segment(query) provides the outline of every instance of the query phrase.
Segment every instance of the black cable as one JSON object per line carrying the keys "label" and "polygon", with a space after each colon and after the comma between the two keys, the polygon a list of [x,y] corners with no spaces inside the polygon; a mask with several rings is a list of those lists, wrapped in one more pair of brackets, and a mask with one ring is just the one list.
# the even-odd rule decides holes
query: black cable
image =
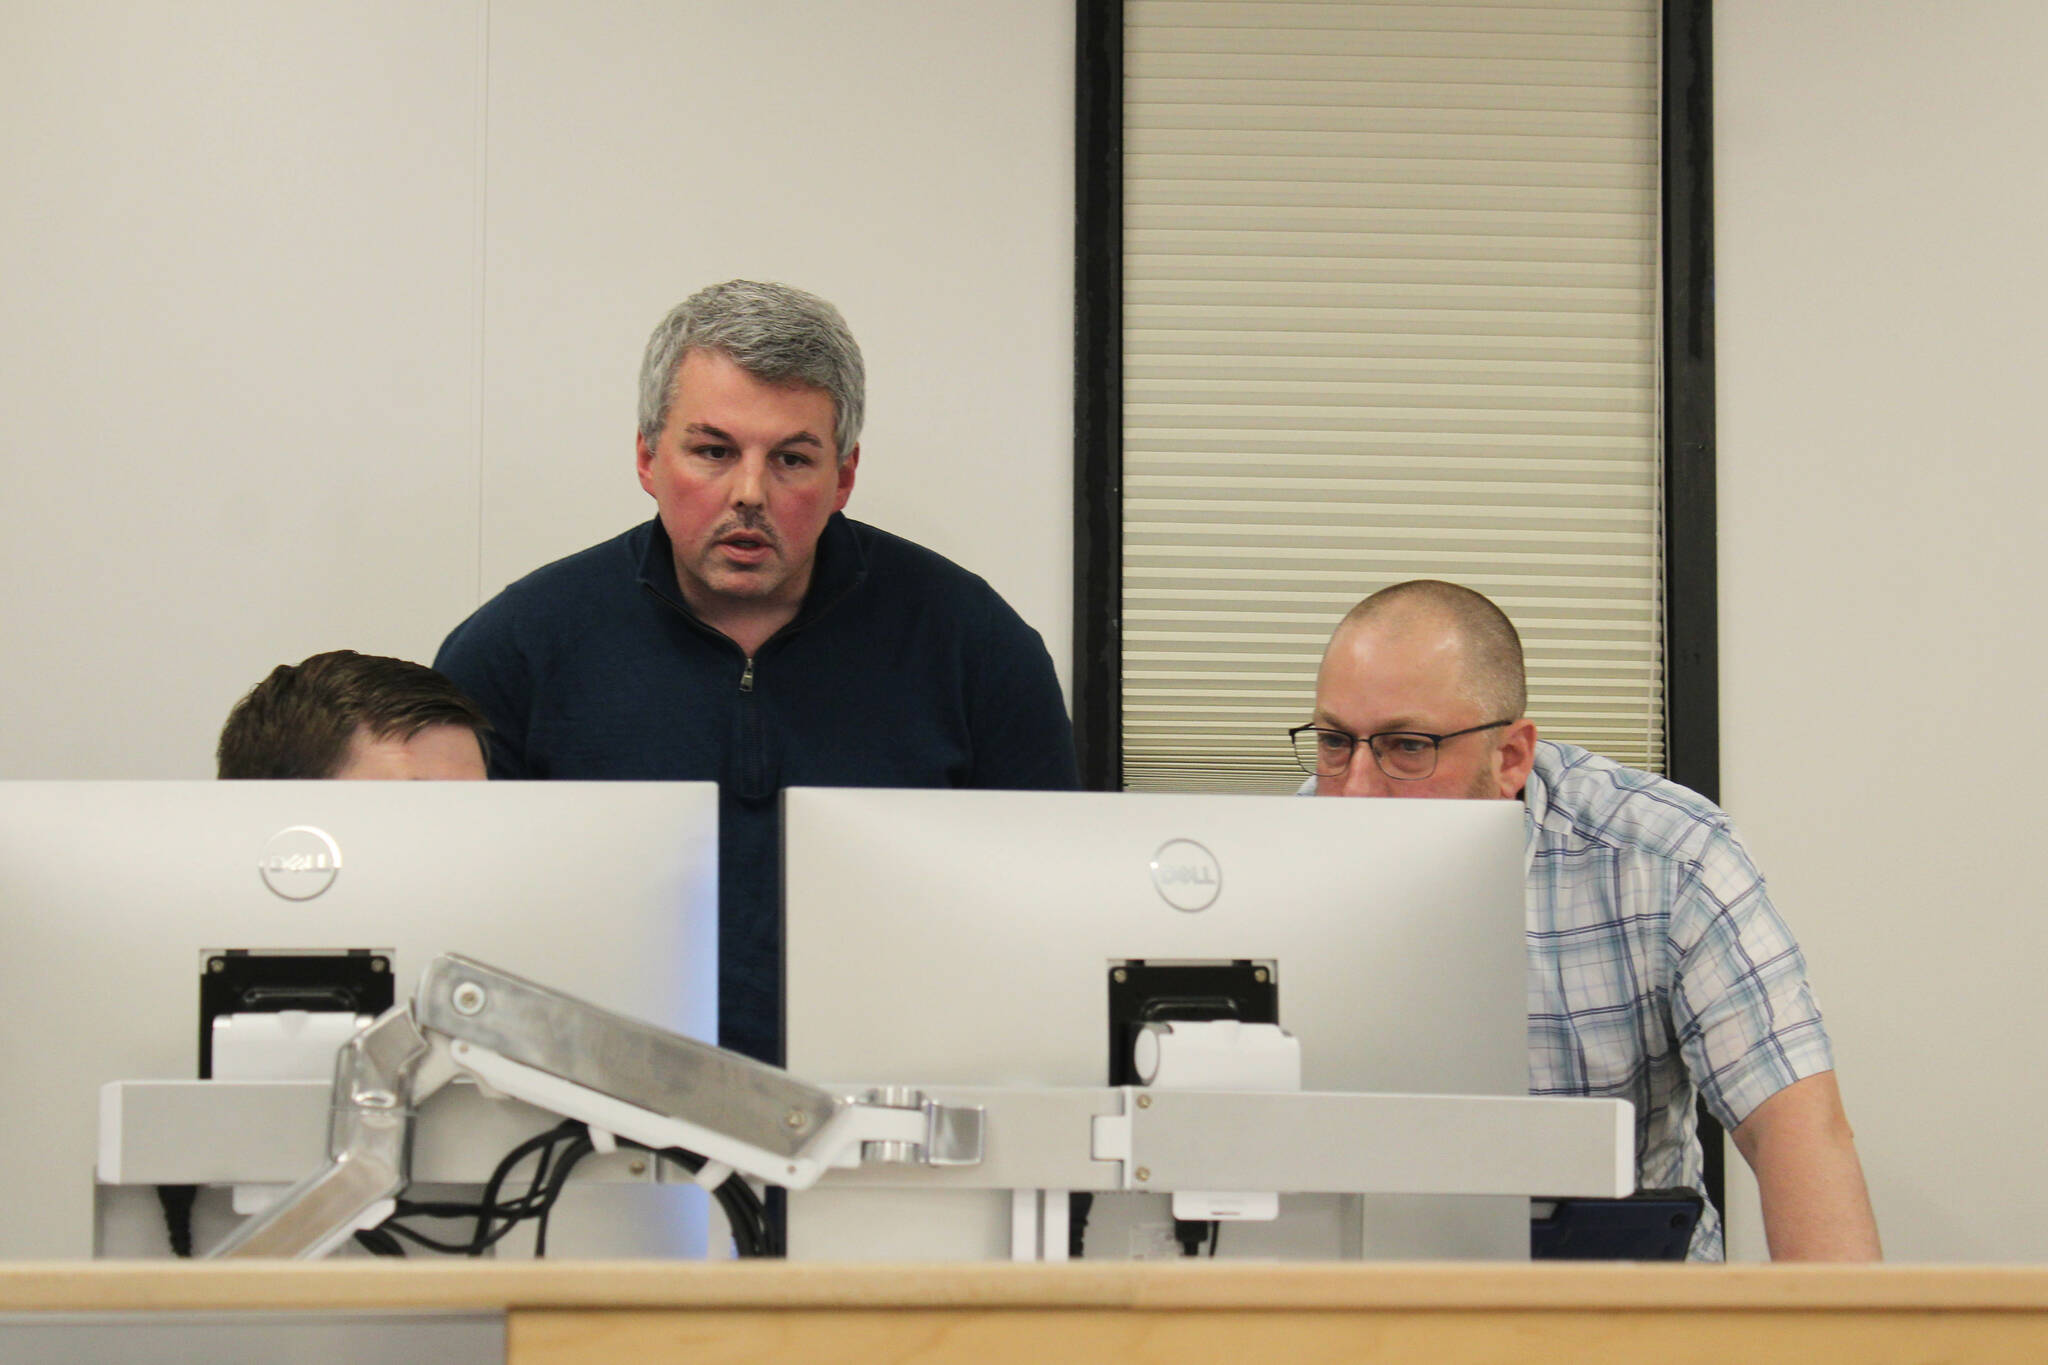
{"label": "black cable", "polygon": [[736,1176],[728,1184],[736,1184],[736,1193],[751,1221],[752,1235],[752,1247],[743,1254],[765,1258],[783,1258],[787,1253],[780,1226],[775,1216],[745,1181]]}
{"label": "black cable", "polygon": [[[487,1185],[481,1201],[471,1255],[477,1255],[497,1241],[522,1218],[544,1215],[553,1201],[541,1199],[542,1190],[549,1188],[550,1168],[557,1158],[557,1144],[589,1143],[587,1126],[575,1120],[565,1120],[554,1128],[519,1145],[501,1161]],[[528,1154],[536,1151],[540,1153],[525,1199],[501,1205],[498,1200],[499,1192],[515,1167]],[[492,1233],[489,1226],[492,1217],[503,1217],[507,1220],[504,1228]],[[559,1194],[559,1185],[551,1187]]]}
{"label": "black cable", "polygon": [[193,1210],[198,1190],[197,1185],[161,1185],[156,1187],[157,1196],[163,1213],[168,1240],[174,1256],[181,1258],[191,1258],[193,1250]]}
{"label": "black cable", "polygon": [[735,1253],[740,1258],[778,1257],[783,1252],[774,1235],[771,1222],[760,1198],[743,1178],[736,1174],[731,1176],[714,1192],[734,1233]]}
{"label": "black cable", "polygon": [[358,1230],[354,1235],[355,1241],[374,1255],[392,1257],[404,1257],[406,1253],[397,1238],[383,1228]]}
{"label": "black cable", "polygon": [[[774,1237],[762,1201],[743,1177],[733,1172],[712,1193],[718,1201],[733,1235],[736,1255],[741,1258],[781,1256],[782,1252]],[[702,1156],[679,1148],[671,1148],[659,1153],[693,1174],[701,1171],[706,1162]]]}
{"label": "black cable", "polygon": [[735,1233],[735,1251],[739,1257],[781,1257],[783,1249],[763,1202],[744,1178],[734,1173],[714,1191]]}
{"label": "black cable", "polygon": [[[404,1254],[399,1238],[438,1253],[481,1256],[523,1221],[537,1220],[534,1257],[544,1257],[550,1216],[575,1166],[596,1149],[585,1124],[568,1119],[556,1127],[522,1141],[497,1164],[478,1202],[398,1200],[393,1215],[376,1229],[357,1237],[370,1249],[384,1255]],[[744,1258],[781,1256],[784,1250],[760,1197],[743,1177],[733,1172],[712,1191],[733,1233],[735,1253]],[[399,1220],[414,1217],[476,1220],[467,1241],[444,1241]],[[524,1160],[538,1156],[525,1193],[509,1198],[501,1197],[514,1169]],[[696,1174],[706,1163],[701,1155],[674,1148],[659,1153]],[[621,1145],[647,1150],[642,1144],[621,1139]]]}
{"label": "black cable", "polygon": [[546,1196],[539,1214],[533,1255],[537,1259],[544,1258],[550,1216],[563,1187],[576,1164],[596,1148],[586,1133],[572,1141],[562,1154],[549,1183]]}
{"label": "black cable", "polygon": [[1080,1260],[1084,1255],[1086,1230],[1094,1202],[1094,1195],[1090,1192],[1073,1192],[1068,1195],[1069,1203],[1069,1260]]}
{"label": "black cable", "polygon": [[[376,1231],[391,1233],[425,1249],[444,1254],[474,1256],[481,1254],[472,1241],[449,1242],[440,1240],[403,1223],[387,1220]],[[504,1229],[500,1229],[485,1246],[484,1250],[495,1243],[517,1223],[508,1223]]]}
{"label": "black cable", "polygon": [[[544,1181],[553,1146],[575,1136],[580,1129],[565,1124],[526,1140],[502,1158],[485,1188],[482,1200],[475,1202],[449,1201],[399,1201],[405,1213],[441,1217],[472,1217],[480,1207],[513,1208],[533,1198]],[[518,1163],[537,1150],[541,1151],[541,1159],[528,1195],[500,1204],[498,1192]]]}
{"label": "black cable", "polygon": [[[462,1241],[444,1241],[396,1220],[401,1214],[396,1213],[376,1230],[394,1233],[421,1247],[445,1254],[479,1256],[501,1240],[531,1214],[523,1212],[506,1219],[503,1225],[491,1230],[480,1242],[474,1235]],[[487,1211],[478,1206],[462,1206],[462,1213],[451,1215],[425,1215],[412,1210],[407,1216],[446,1216],[483,1218]]]}
{"label": "black cable", "polygon": [[[441,1253],[481,1256],[524,1220],[545,1217],[560,1193],[564,1161],[574,1162],[556,1149],[573,1150],[579,1142],[589,1149],[587,1130],[580,1122],[570,1120],[520,1143],[500,1161],[486,1185],[482,1198],[474,1204],[451,1201],[399,1201],[392,1217],[377,1229]],[[466,1242],[443,1241],[397,1220],[408,1217],[475,1218],[475,1228]],[[526,1193],[509,1200],[500,1199],[500,1193],[518,1164],[536,1153],[540,1156]]]}
{"label": "black cable", "polygon": [[[501,1163],[486,1191],[477,1231],[479,1250],[496,1242],[520,1220],[531,1217],[542,1219],[542,1228],[567,1176],[567,1168],[593,1148],[585,1125],[575,1120],[566,1120],[542,1136],[537,1148],[540,1154],[524,1198],[500,1204],[496,1196],[517,1160],[511,1157]],[[488,1220],[494,1216],[507,1218],[504,1229],[488,1234]],[[536,1246],[536,1257],[544,1255],[544,1234]],[[558,1152],[557,1143],[567,1143]]]}
{"label": "black cable", "polygon": [[758,1210],[736,1191],[728,1190],[722,1185],[711,1193],[718,1202],[732,1236],[735,1256],[742,1259],[759,1257],[765,1254],[765,1230]]}

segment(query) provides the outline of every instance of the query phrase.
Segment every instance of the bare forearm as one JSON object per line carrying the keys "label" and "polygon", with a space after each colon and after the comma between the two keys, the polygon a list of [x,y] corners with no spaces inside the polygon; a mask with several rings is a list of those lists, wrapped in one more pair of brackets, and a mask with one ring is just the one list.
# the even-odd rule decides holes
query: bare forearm
{"label": "bare forearm", "polygon": [[1833,1161],[1829,1171],[1796,1179],[1758,1177],[1767,1244],[1773,1260],[1874,1261],[1882,1259],[1881,1245],[1865,1182],[1852,1144]]}
{"label": "bare forearm", "polygon": [[1773,1260],[1875,1261],[1883,1254],[1861,1166],[1833,1072],[1806,1078],[1770,1098],[1735,1130],[1736,1144],[1756,1173],[1768,1246]]}

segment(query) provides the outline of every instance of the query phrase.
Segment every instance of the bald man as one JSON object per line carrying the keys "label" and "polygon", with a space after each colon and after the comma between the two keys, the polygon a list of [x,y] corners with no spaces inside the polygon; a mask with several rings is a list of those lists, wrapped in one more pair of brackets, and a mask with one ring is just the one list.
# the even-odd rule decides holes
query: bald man
{"label": "bald man", "polygon": [[[1570,745],[1541,740],[1526,711],[1523,657],[1516,629],[1488,598],[1457,585],[1424,580],[1384,589],[1352,608],[1331,639],[1318,673],[1315,720],[1293,732],[1297,754],[1314,777],[1303,791],[1332,796],[1521,800],[1527,809],[1530,1093],[1621,1098],[1636,1106],[1639,1186],[1705,1190],[1694,1098],[1702,1094],[1757,1175],[1769,1248],[1774,1259],[1878,1260],[1879,1238],[1833,1070],[1831,1048],[1796,944],[1723,812],[1693,791]],[[1710,1207],[1689,1248],[1693,1259],[1722,1258],[1721,1224]]]}

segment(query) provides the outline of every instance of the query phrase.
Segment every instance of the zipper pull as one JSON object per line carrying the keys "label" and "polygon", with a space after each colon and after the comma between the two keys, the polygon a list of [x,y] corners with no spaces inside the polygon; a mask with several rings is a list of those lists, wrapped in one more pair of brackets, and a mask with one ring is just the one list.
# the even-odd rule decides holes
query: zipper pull
{"label": "zipper pull", "polygon": [[754,665],[754,659],[750,656],[746,659],[745,668],[739,684],[739,690],[743,693],[750,693],[753,689]]}

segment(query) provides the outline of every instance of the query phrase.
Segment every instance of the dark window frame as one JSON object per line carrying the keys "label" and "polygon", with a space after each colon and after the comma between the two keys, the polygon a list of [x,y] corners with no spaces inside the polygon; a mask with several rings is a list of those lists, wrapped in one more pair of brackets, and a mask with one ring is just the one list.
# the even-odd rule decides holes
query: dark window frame
{"label": "dark window frame", "polygon": [[[1711,55],[1711,0],[1663,0],[1662,213],[1664,380],[1664,556],[1667,773],[1673,780],[1719,801],[1719,756]],[[1121,790],[1122,548],[1122,140],[1123,0],[1077,0],[1075,444],[1073,719],[1084,787],[1091,790]],[[1725,1210],[1723,1156],[1718,1126],[1707,1120],[1702,1133],[1709,1196]]]}
{"label": "dark window frame", "polygon": [[1123,0],[1077,0],[1075,427],[1074,564],[1072,714],[1084,788],[1101,791],[1121,790],[1122,515],[1123,59]]}

